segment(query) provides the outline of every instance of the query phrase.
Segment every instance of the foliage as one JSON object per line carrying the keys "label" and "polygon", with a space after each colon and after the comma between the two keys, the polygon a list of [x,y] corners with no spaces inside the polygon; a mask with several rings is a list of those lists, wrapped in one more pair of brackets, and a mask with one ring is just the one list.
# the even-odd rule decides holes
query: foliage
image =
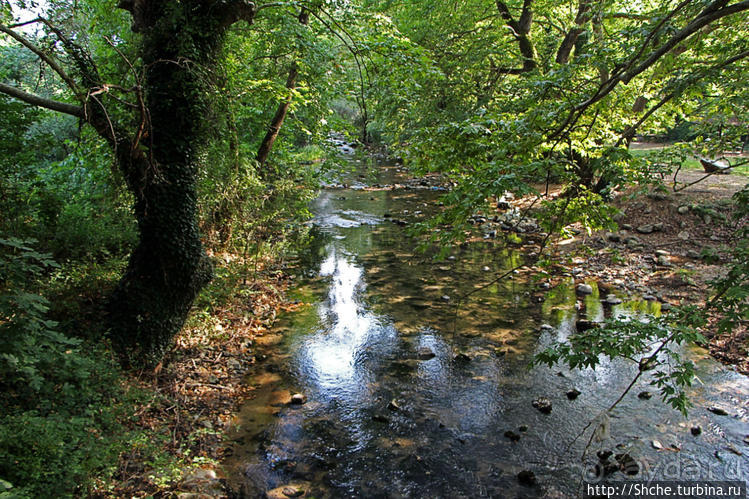
{"label": "foliage", "polygon": [[32,242],[15,239],[0,239],[0,391],[3,410],[0,414],[0,476],[15,487],[9,492],[21,497],[66,496],[85,491],[92,476],[103,473],[115,464],[124,435],[115,418],[121,413],[122,394],[117,381],[117,370],[99,349],[86,348],[80,340],[68,338],[57,330],[57,323],[45,318],[49,303],[32,288],[49,268],[58,267],[48,254],[39,253],[32,248]]}
{"label": "foliage", "polygon": [[[704,316],[694,306],[675,308],[668,318],[659,317],[646,320],[630,319],[610,319],[603,327],[595,328],[570,336],[568,342],[558,343],[536,355],[533,363],[551,366],[557,363],[567,364],[571,369],[596,368],[603,359],[627,359],[639,366],[635,381],[646,371],[650,377],[649,383],[660,391],[663,400],[686,416],[690,401],[683,389],[691,385],[694,375],[694,367],[691,361],[683,359],[676,349],[678,345],[707,341],[696,329],[705,323]],[[628,389],[634,385],[634,380]]]}

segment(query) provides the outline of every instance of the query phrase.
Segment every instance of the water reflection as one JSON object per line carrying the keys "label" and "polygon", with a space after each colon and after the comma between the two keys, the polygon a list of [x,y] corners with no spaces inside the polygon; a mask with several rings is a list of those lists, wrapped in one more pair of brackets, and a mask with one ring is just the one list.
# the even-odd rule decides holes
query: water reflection
{"label": "water reflection", "polygon": [[[533,497],[547,495],[575,496],[581,473],[577,468],[585,438],[568,447],[580,428],[615,399],[637,371],[631,363],[604,361],[599,371],[571,372],[565,369],[527,368],[530,355],[552,342],[576,333],[576,320],[640,314],[642,305],[625,303],[618,307],[603,307],[597,292],[585,298],[576,297],[573,283],[550,290],[538,305],[536,288],[521,275],[484,288],[457,310],[456,299],[519,261],[520,255],[490,245],[451,249],[452,259],[436,263],[413,254],[413,244],[385,213],[401,214],[416,202],[433,203],[432,194],[394,191],[325,191],[313,207],[324,244],[313,247],[317,260],[310,286],[299,299],[313,305],[282,319],[277,335],[281,339],[266,350],[268,361],[259,364],[249,378],[256,386],[256,396],[244,407],[234,460],[228,463],[238,496],[258,497],[268,490],[295,482],[313,497]],[[739,443],[749,430],[748,413],[721,420],[704,410],[694,415],[689,424],[702,424],[706,431],[697,441],[677,413],[654,400],[639,400],[635,394],[648,386],[641,383],[621,404],[613,420],[612,438],[598,445],[630,452],[650,466],[663,465],[673,456],[660,453],[647,444],[651,438],[680,446],[683,455],[706,467],[715,461],[715,451]],[[746,400],[749,391],[747,379],[704,362],[699,375],[706,386],[694,390],[700,405]],[[539,488],[520,487],[517,472],[531,468],[541,480]],[[530,403],[541,395],[553,401],[552,415],[540,414]],[[721,460],[737,462],[740,470],[749,472],[746,457],[721,453]],[[289,404],[290,392],[302,391],[309,400],[301,406]],[[582,392],[576,401],[568,400],[564,393],[574,387]],[[522,435],[517,442],[503,436],[507,430]],[[542,322],[553,326],[540,332]]]}

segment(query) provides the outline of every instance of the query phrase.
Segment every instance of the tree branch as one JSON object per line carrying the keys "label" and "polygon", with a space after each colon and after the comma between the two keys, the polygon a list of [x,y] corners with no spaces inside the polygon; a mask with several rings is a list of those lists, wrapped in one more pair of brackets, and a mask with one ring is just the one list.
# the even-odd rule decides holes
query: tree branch
{"label": "tree branch", "polygon": [[[0,32],[4,33],[17,41],[33,52],[57,73],[74,93],[78,97],[80,97],[81,93],[76,83],[62,68],[55,60],[23,36],[12,30],[0,24]],[[36,21],[42,21],[41,18]]]}
{"label": "tree branch", "polygon": [[57,101],[26,92],[12,86],[0,82],[0,92],[8,95],[29,104],[81,118],[85,117],[84,109],[82,107]]}

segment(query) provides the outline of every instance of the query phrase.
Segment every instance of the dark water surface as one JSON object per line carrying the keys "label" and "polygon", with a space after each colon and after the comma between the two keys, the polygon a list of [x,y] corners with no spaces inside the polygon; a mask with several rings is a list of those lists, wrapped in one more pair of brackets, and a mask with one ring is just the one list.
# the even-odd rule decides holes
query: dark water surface
{"label": "dark water surface", "polygon": [[[258,361],[247,380],[256,390],[237,417],[232,456],[225,462],[231,486],[241,497],[282,497],[302,493],[307,497],[578,497],[582,480],[596,462],[595,452],[604,448],[628,455],[638,464],[639,474],[630,478],[617,471],[611,479],[746,479],[749,425],[749,380],[709,359],[702,349],[687,352],[698,364],[699,379],[691,393],[695,404],[687,420],[657,399],[642,400],[636,394],[652,388],[641,381],[606,421],[598,415],[620,395],[637,371],[627,362],[603,362],[599,369],[572,373],[563,368],[528,368],[534,353],[573,332],[578,315],[572,282],[541,294],[530,274],[522,273],[475,291],[521,261],[521,253],[490,242],[453,248],[448,259],[436,262],[416,253],[399,220],[413,223],[434,209],[439,192],[429,189],[362,190],[354,189],[325,189],[312,207],[319,236],[308,257],[307,277],[295,293],[306,305],[284,316],[274,332],[256,340]],[[596,320],[611,314],[658,313],[657,305],[638,302],[603,308],[596,292],[584,300],[587,318]],[[595,418],[607,428],[601,441],[593,441],[586,459],[581,459],[589,434],[573,441],[586,424]],[[516,474],[531,469],[539,482],[533,486],[520,485]],[[548,397],[554,408],[544,415],[531,405],[539,397]],[[307,401],[299,406],[289,402],[291,394],[302,393]],[[574,387],[582,393],[576,400],[568,400],[565,393]],[[727,417],[706,410],[712,405],[727,410]],[[689,428],[699,425],[703,433],[693,437]],[[392,181],[394,169],[385,169],[386,181]],[[457,307],[460,296],[477,291]],[[520,437],[517,442],[505,435],[508,430]]]}

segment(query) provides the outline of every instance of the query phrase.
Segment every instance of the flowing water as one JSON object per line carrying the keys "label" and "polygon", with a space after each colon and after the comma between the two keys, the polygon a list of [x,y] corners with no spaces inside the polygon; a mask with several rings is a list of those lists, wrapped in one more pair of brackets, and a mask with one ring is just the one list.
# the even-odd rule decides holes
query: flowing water
{"label": "flowing water", "polygon": [[[614,473],[610,479],[747,479],[749,420],[749,380],[709,359],[702,349],[686,351],[698,364],[699,379],[691,393],[694,405],[687,420],[659,400],[638,398],[637,394],[653,388],[640,381],[606,421],[598,416],[622,393],[637,371],[626,362],[603,362],[599,369],[571,372],[563,368],[528,367],[534,353],[574,332],[578,312],[572,283],[541,292],[529,273],[517,272],[493,284],[488,284],[498,275],[522,262],[522,252],[488,241],[452,248],[446,259],[437,261],[416,252],[405,227],[434,211],[440,193],[430,188],[363,189],[362,183],[351,188],[324,189],[312,207],[318,236],[300,266],[305,278],[296,292],[300,307],[282,317],[275,331],[255,340],[257,360],[247,380],[256,389],[237,417],[231,457],[225,462],[230,484],[237,496],[378,497],[579,497],[583,478],[591,481],[596,451],[609,449],[636,462],[637,476]],[[602,306],[596,291],[582,303],[588,319],[657,312],[657,304],[630,302],[613,308]],[[583,459],[589,433],[575,440],[588,422],[595,419],[607,429],[601,441],[593,440]],[[540,413],[531,403],[541,396],[552,402],[551,414]],[[535,473],[536,485],[521,484],[516,475],[525,469]],[[380,182],[398,181],[396,167],[382,168]],[[724,408],[729,415],[715,415],[706,409],[712,406]],[[304,404],[290,403],[294,393],[304,394]],[[565,394],[574,387],[581,394],[571,401]],[[691,435],[692,426],[701,426],[700,436]]]}

